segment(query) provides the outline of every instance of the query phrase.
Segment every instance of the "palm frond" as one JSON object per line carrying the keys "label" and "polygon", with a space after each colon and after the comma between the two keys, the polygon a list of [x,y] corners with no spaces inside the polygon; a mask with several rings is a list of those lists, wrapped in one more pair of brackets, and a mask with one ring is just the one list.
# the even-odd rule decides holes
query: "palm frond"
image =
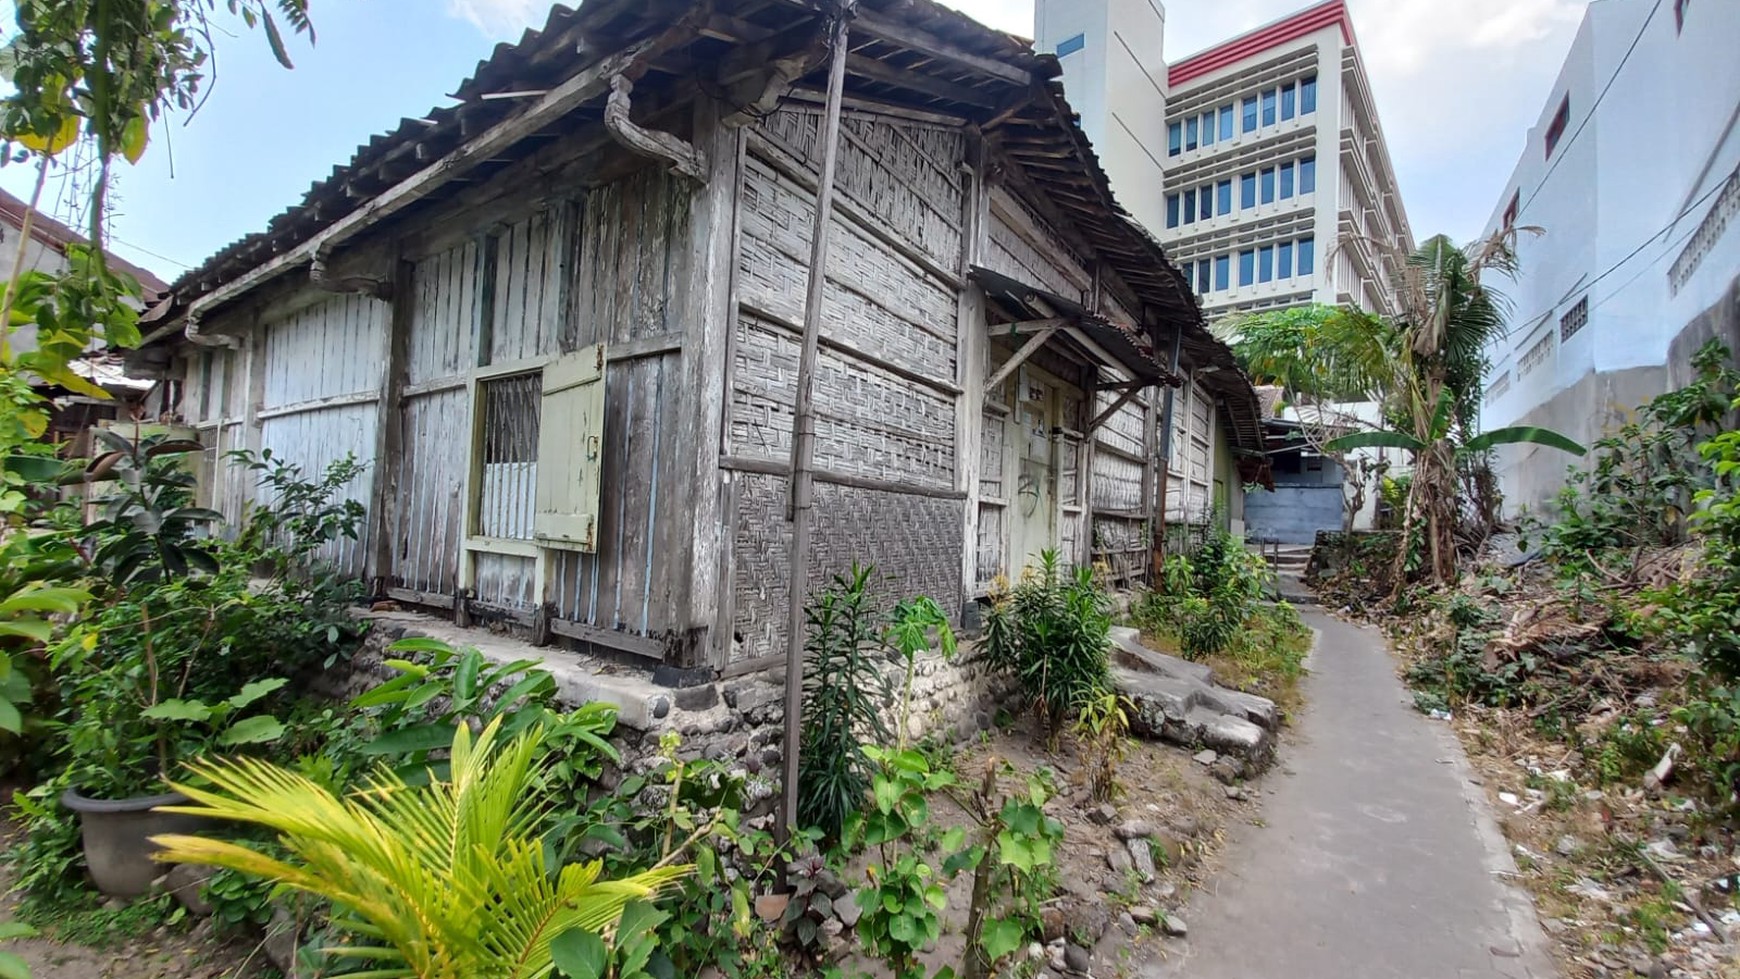
{"label": "palm frond", "polygon": [[371,943],[335,950],[381,962],[376,976],[493,976],[538,979],[551,973],[550,940],[576,926],[610,937],[625,905],[650,899],[689,871],[687,867],[659,868],[619,880],[600,880],[601,864],[570,865],[552,875],[535,829],[543,806],[535,791],[543,732],[537,728],[502,744],[499,720],[474,737],[463,724],[454,731],[448,777],[413,787],[388,770],[376,774],[359,792],[341,798],[303,776],[252,758],[196,764],[191,770],[212,787],[176,786],[197,804],[166,809],[273,829],[290,856],[279,861],[243,844],[188,836],[157,837],[161,860],[229,868],[327,898],[359,923],[354,933]]}

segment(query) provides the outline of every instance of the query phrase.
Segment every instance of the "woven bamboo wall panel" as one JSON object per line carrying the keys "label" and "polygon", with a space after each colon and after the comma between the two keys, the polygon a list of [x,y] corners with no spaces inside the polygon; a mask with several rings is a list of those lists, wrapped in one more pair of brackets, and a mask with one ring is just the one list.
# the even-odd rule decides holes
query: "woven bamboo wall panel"
{"label": "woven bamboo wall panel", "polygon": [[588,191],[580,209],[578,232],[567,263],[573,275],[570,315],[560,344],[563,352],[602,342],[609,343],[682,332],[685,324],[675,321],[675,310],[681,309],[686,290],[691,286],[687,245],[690,235],[691,191],[684,180],[654,166]]}
{"label": "woven bamboo wall panel", "polygon": [[[1094,432],[1098,442],[1137,456],[1142,456],[1145,451],[1145,409],[1133,399],[1126,403]],[[1118,399],[1119,394],[1100,390],[1097,394],[1093,413],[1096,417]]]}
{"label": "woven bamboo wall panel", "polygon": [[[823,469],[947,488],[954,486],[954,405],[949,397],[835,350],[822,349],[815,381],[815,406],[817,417],[816,464]],[[739,317],[731,382],[731,454],[780,461],[788,460],[800,343],[796,334],[746,313]]]}
{"label": "woven bamboo wall panel", "polygon": [[[809,594],[856,562],[875,566],[878,573],[877,592],[886,603],[915,595],[930,595],[954,618],[961,607],[963,501],[913,495],[817,483],[814,544]],[[783,653],[789,594],[788,561],[790,526],[786,519],[788,480],[780,476],[737,473],[737,503],[734,524],[735,631],[740,638],[732,656],[734,661]]]}
{"label": "woven bamboo wall panel", "polygon": [[[963,176],[960,168],[965,156],[965,139],[959,129],[860,114],[848,114],[843,120],[836,175],[837,192],[881,220],[892,233],[948,269],[958,262],[961,244],[960,218],[963,212]],[[819,172],[819,110],[792,106],[773,114],[760,124],[760,132],[814,173]]]}
{"label": "woven bamboo wall panel", "polygon": [[1007,424],[1004,415],[984,413],[981,431],[979,472],[980,476],[980,496],[995,499],[1006,499],[1004,450]]}
{"label": "woven bamboo wall panel", "polygon": [[1143,467],[1133,461],[1106,453],[1096,453],[1093,463],[1093,506],[1098,510],[1139,511],[1142,505]]}
{"label": "woven bamboo wall panel", "polygon": [[[1085,261],[1071,251],[1040,217],[1009,195],[999,194],[989,222],[989,247],[985,264],[995,271],[1051,290],[1068,297],[1079,296],[1091,280]],[[1052,249],[1041,251],[998,210],[1011,209],[1025,216],[1021,223],[1037,230],[1048,239]]]}
{"label": "woven bamboo wall panel", "polygon": [[[848,221],[837,220],[832,223],[823,317],[825,337],[943,383],[955,382],[956,296],[943,283]],[[743,303],[795,324],[802,322],[807,285],[810,230],[813,220],[813,196],[792,182],[774,173],[767,165],[751,157],[744,186],[738,292]]]}

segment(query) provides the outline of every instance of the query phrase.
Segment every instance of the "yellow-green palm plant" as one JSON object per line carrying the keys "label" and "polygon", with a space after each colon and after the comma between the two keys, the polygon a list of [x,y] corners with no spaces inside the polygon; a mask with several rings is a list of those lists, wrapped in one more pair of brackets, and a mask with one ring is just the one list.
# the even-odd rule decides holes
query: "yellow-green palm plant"
{"label": "yellow-green palm plant", "polygon": [[601,863],[573,864],[551,873],[536,828],[546,804],[535,789],[543,732],[537,728],[501,744],[498,719],[476,736],[462,724],[454,731],[449,778],[414,787],[384,769],[360,791],[345,798],[292,771],[251,758],[195,763],[190,771],[209,787],[174,784],[198,804],[164,809],[271,828],[291,856],[279,860],[247,844],[195,836],[156,836],[161,861],[224,867],[331,900],[339,927],[359,937],[359,943],[331,951],[379,963],[379,968],[358,975],[391,979],[540,979],[553,973],[551,941],[575,928],[609,939],[628,903],[652,898],[690,868],[664,865],[622,880],[600,880]]}

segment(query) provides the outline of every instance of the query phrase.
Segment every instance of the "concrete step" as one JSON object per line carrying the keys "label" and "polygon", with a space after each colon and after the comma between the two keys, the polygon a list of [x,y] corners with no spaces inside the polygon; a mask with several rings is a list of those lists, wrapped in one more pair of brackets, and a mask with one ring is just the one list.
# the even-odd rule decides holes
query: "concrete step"
{"label": "concrete step", "polygon": [[1251,771],[1261,770],[1272,758],[1280,711],[1271,700],[1218,686],[1210,668],[1144,647],[1136,630],[1122,627],[1111,630],[1115,656],[1114,681],[1119,691],[1133,703],[1132,733],[1189,747],[1206,747],[1243,758]]}

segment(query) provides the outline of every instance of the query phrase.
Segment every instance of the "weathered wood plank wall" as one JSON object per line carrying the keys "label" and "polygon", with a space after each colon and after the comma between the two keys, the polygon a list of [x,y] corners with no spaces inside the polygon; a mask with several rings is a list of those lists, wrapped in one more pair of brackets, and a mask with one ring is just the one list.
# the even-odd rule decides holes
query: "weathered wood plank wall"
{"label": "weathered wood plank wall", "polygon": [[[258,414],[260,421],[259,443],[315,479],[333,462],[352,455],[365,466],[375,466],[376,427],[380,422],[380,390],[389,308],[386,303],[362,295],[334,295],[264,327],[263,386]],[[368,521],[365,517],[358,540],[335,540],[318,555],[346,574],[363,575],[369,550]],[[344,496],[372,509],[371,480],[365,472],[344,489]]]}

